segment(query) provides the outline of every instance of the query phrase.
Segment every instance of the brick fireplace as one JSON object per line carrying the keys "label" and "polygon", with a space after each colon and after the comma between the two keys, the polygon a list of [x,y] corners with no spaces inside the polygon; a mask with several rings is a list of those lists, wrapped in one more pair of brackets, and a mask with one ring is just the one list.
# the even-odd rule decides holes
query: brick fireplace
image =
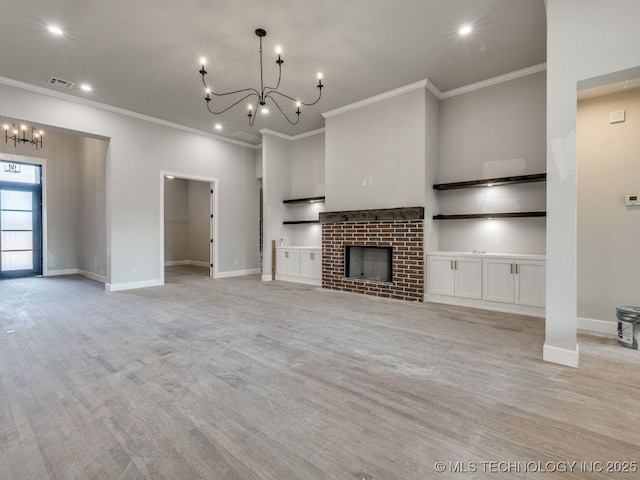
{"label": "brick fireplace", "polygon": [[[383,297],[422,302],[424,297],[425,263],[424,228],[424,207],[419,207],[331,212],[319,213],[322,226],[322,282],[323,288],[359,293]],[[364,247],[365,265],[368,261],[366,257],[366,247],[385,247],[389,250],[391,280],[380,280],[372,276],[347,276],[346,252],[355,250],[347,247]],[[379,262],[383,255],[372,253],[370,262]],[[372,267],[374,271],[384,267],[377,265]],[[369,248],[374,253],[375,249]]]}

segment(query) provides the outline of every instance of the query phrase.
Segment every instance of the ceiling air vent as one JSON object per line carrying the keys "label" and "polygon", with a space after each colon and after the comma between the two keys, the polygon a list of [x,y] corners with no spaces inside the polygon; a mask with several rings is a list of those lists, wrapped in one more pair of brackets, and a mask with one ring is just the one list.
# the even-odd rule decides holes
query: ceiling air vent
{"label": "ceiling air vent", "polygon": [[640,78],[638,78],[634,79],[628,80],[624,82],[624,87],[625,89],[629,88],[633,88],[640,87]]}
{"label": "ceiling air vent", "polygon": [[58,87],[69,89],[73,88],[75,85],[75,83],[62,79],[55,77],[50,77],[48,81],[49,84]]}

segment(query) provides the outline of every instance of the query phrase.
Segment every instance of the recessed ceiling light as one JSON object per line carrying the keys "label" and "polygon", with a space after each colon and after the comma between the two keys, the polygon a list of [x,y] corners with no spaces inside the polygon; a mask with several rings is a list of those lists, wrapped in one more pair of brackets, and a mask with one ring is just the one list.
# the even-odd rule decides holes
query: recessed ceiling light
{"label": "recessed ceiling light", "polygon": [[55,25],[49,25],[48,27],[48,31],[56,35],[62,36],[63,34],[64,36],[64,31],[59,27]]}
{"label": "recessed ceiling light", "polygon": [[465,36],[471,33],[472,29],[471,25],[464,25],[459,29],[459,33],[461,36]]}
{"label": "recessed ceiling light", "polygon": [[90,85],[86,84],[81,84],[80,87],[83,90],[88,92],[92,91],[92,87]]}
{"label": "recessed ceiling light", "polygon": [[263,114],[267,114],[269,113],[269,109],[265,107],[261,108],[261,113]]}
{"label": "recessed ceiling light", "polygon": [[217,130],[222,130],[222,128],[223,128],[221,124],[217,123],[218,124],[215,124],[214,128]]}
{"label": "recessed ceiling light", "polygon": [[166,175],[165,178],[168,179],[173,179],[176,177],[172,175]]}

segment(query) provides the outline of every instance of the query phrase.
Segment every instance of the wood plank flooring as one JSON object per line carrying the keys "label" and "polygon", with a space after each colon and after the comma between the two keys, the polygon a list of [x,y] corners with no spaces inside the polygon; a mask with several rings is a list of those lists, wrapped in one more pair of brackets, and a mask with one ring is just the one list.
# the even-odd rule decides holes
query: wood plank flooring
{"label": "wood plank flooring", "polygon": [[[536,473],[532,462],[574,462],[640,461],[640,352],[619,347],[612,338],[580,336],[581,368],[571,369],[541,361],[545,324],[539,319],[453,307],[385,300],[282,282],[260,282],[257,276],[212,280],[195,267],[167,267],[167,286],[106,294],[103,285],[78,276],[1,280],[0,288],[0,480],[63,479],[345,479],[516,478],[636,478],[640,474],[580,473]],[[475,461],[476,473],[454,473],[452,469],[470,468]],[[435,461],[446,462],[446,472],[436,473]],[[509,473],[491,473],[491,468],[490,461]]]}

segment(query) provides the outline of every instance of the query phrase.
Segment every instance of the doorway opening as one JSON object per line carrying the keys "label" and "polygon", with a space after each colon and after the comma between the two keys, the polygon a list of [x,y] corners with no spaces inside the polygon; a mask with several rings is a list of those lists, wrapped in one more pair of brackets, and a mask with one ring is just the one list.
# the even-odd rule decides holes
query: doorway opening
{"label": "doorway opening", "polygon": [[16,277],[42,275],[42,169],[40,165],[5,161],[0,161],[0,277]]}
{"label": "doorway opening", "polygon": [[161,267],[163,284],[169,275],[169,281],[183,281],[185,277],[203,277],[215,278],[217,270],[217,180],[165,172],[161,172],[161,195],[162,213],[161,226],[162,254]]}

